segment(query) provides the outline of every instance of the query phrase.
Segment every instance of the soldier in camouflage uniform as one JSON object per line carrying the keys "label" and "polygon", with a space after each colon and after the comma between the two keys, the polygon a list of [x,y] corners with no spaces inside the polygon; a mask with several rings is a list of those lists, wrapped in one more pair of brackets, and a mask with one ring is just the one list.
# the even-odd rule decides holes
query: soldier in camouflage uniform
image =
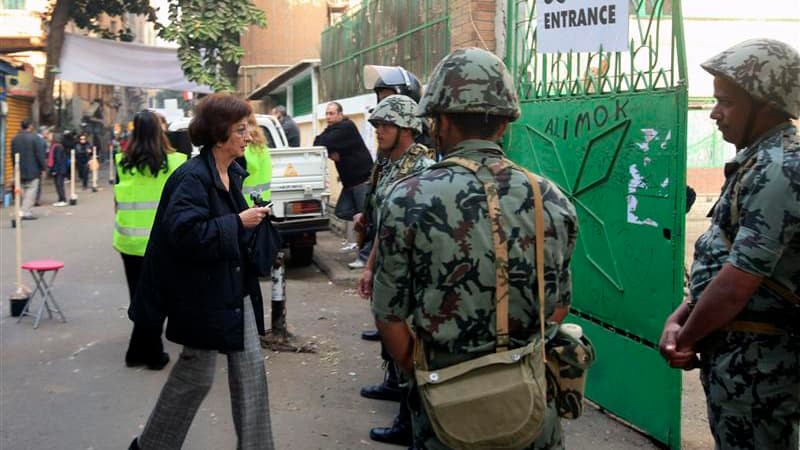
{"label": "soldier in camouflage uniform", "polygon": [[711,113],[725,139],[736,146],[737,154],[725,167],[726,181],[720,198],[711,213],[712,225],[696,242],[689,297],[667,320],[660,344],[662,354],[673,367],[690,368],[698,366],[706,395],[710,427],[718,449],[772,449],[797,450],[800,419],[800,307],[796,304],[800,290],[800,138],[790,119],[800,116],[800,56],[796,50],[778,40],[756,39],[738,44],[705,62],[702,67],[714,76],[714,91],[717,103]]}
{"label": "soldier in camouflage uniform", "polygon": [[[434,163],[432,152],[423,145],[415,143],[415,139],[422,131],[422,120],[414,115],[418,104],[406,95],[390,95],[380,102],[369,117],[369,122],[376,128],[379,156],[387,162],[377,167],[373,173],[372,187],[364,212],[369,225],[376,226],[379,212],[391,185],[401,178],[418,172]],[[391,427],[377,427],[370,430],[370,437],[376,441],[407,445],[411,444],[412,435],[410,414],[407,403],[408,389],[397,387],[400,394],[400,409]],[[360,294],[366,299],[372,295],[372,275],[377,252],[377,245],[373,245],[359,283]],[[361,392],[363,396],[370,398],[385,398],[377,394],[386,389],[382,384],[374,387],[364,387]],[[389,364],[393,364],[386,350],[382,347],[382,355]],[[397,374],[397,370],[391,367],[392,373]]]}
{"label": "soldier in camouflage uniform", "polygon": [[[469,48],[454,51],[439,63],[417,110],[418,115],[433,117],[433,140],[446,159],[417,174],[402,179],[391,188],[381,213],[372,307],[383,340],[396,362],[408,373],[413,371],[412,355],[413,339],[406,322],[407,318],[424,344],[430,369],[438,369],[494,352],[496,342],[495,315],[496,268],[493,240],[483,185],[473,172],[447,161],[452,157],[461,157],[479,164],[481,172],[506,161],[502,149],[496,144],[510,122],[518,118],[520,111],[510,75],[502,61],[494,55],[481,49]],[[508,249],[510,348],[523,347],[539,334],[538,301],[536,297],[533,191],[526,174],[516,168],[505,167],[494,172],[501,209],[503,235]],[[546,314],[557,318],[565,315],[571,300],[571,278],[569,264],[577,233],[577,220],[574,208],[553,182],[539,178],[546,216],[545,244]],[[446,448],[435,436],[425,411],[418,406],[413,408],[414,442],[416,449],[440,450]],[[542,432],[530,449],[563,449],[560,423],[553,404],[549,402]]]}

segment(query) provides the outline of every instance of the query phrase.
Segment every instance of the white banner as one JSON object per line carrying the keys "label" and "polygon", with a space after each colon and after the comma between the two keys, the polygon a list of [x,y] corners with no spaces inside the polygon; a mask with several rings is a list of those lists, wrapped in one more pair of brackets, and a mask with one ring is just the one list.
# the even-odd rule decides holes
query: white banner
{"label": "white banner", "polygon": [[537,0],[537,26],[536,30],[537,42],[537,53],[550,53],[576,51],[584,52],[598,51],[601,47],[605,51],[624,51],[628,50],[629,22],[629,0]]}
{"label": "white banner", "polygon": [[159,47],[94,38],[66,33],[59,66],[61,71],[60,78],[69,81],[99,84],[208,93],[212,90],[207,86],[200,86],[186,78],[180,66],[176,48]]}

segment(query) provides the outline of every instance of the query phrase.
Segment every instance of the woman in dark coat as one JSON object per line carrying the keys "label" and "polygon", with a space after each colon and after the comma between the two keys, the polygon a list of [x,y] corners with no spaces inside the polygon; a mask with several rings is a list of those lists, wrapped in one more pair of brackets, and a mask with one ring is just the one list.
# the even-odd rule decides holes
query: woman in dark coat
{"label": "woman in dark coat", "polygon": [[58,197],[58,201],[52,206],[61,207],[68,205],[65,193],[65,188],[64,184],[69,172],[69,156],[66,150],[62,144],[63,139],[61,133],[53,133],[52,149],[53,165],[51,171],[54,178],[54,183]]}
{"label": "woman in dark coat", "polygon": [[246,173],[234,160],[242,156],[250,138],[247,121],[252,109],[243,101],[227,94],[215,94],[205,98],[198,106],[188,130],[193,144],[202,148],[200,155],[179,167],[168,180],[161,197],[145,255],[141,278],[129,314],[133,321],[157,328],[167,318],[166,338],[184,346],[142,433],[131,445],[131,449],[180,449],[199,406],[212,386],[218,351],[227,355],[233,417],[238,439],[237,449],[273,449],[266,375],[258,334],[264,334],[263,307],[258,280],[249,266],[246,244],[252,231],[269,213],[268,207],[248,208],[241,190]]}

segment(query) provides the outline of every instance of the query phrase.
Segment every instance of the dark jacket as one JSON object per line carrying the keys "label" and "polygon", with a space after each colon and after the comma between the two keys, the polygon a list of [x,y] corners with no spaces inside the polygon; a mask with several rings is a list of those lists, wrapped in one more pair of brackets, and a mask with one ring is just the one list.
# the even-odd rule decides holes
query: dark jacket
{"label": "dark jacket", "polygon": [[80,143],[76,143],[74,148],[76,157],[76,164],[86,164],[90,158],[89,158],[92,150],[91,148],[91,144],[87,142],[82,144]]}
{"label": "dark jacket", "polygon": [[338,153],[341,160],[335,162],[343,188],[349,188],[365,182],[370,178],[373,165],[372,158],[355,124],[350,119],[346,118],[340,122],[327,126],[325,130],[315,138],[314,145],[326,147],[329,154]]}
{"label": "dark jacket", "polygon": [[14,160],[14,156],[19,152],[20,158],[20,175],[21,181],[26,182],[40,177],[42,171],[46,170],[46,153],[42,151],[40,137],[31,132],[22,130],[13,139],[11,143],[12,153],[12,165]]}
{"label": "dark jacket", "polygon": [[52,174],[57,175],[66,176],[69,172],[69,164],[68,162],[69,156],[64,148],[61,144],[54,144],[53,149],[53,160],[54,164],[52,168]]}
{"label": "dark jacket", "polygon": [[251,298],[259,333],[264,335],[263,303],[258,281],[244,261],[249,233],[243,229],[238,213],[247,208],[241,189],[243,180],[247,174],[235,161],[228,169],[230,192],[226,191],[219,176],[210,150],[205,150],[197,157],[180,166],[169,178],[162,193],[145,255],[140,279],[134,300],[129,310],[129,317],[138,324],[149,327],[159,327],[167,317],[166,338],[172,341],[193,348],[227,351],[243,350],[244,336],[243,298],[248,294]]}
{"label": "dark jacket", "polygon": [[299,129],[296,123],[291,116],[285,115],[280,119],[280,123],[286,135],[287,141],[289,147],[300,147],[300,134]]}

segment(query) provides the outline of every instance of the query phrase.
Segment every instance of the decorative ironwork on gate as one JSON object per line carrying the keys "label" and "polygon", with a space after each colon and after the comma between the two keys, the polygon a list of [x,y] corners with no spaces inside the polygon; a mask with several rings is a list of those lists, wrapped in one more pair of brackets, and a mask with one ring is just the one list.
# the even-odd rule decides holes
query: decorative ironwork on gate
{"label": "decorative ironwork on gate", "polygon": [[554,54],[536,53],[536,0],[511,0],[512,13],[508,31],[512,41],[508,48],[508,60],[518,86],[518,92],[522,100],[584,96],[608,93],[637,92],[672,88],[686,83],[686,68],[683,38],[682,19],[672,0],[631,0],[630,46],[628,52],[569,52]]}

